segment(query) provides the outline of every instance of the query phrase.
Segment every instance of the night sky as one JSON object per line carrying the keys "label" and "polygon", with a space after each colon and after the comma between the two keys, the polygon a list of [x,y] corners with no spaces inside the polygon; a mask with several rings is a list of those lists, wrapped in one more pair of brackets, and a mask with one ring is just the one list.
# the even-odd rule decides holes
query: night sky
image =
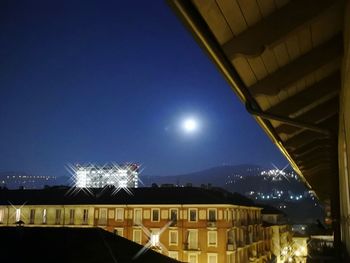
{"label": "night sky", "polygon": [[[29,0],[25,1],[3,0],[0,5],[0,123],[0,171],[21,171],[31,173],[51,175],[66,175],[65,164],[72,163],[138,162],[143,165],[145,174],[155,174],[164,175],[185,173],[223,164],[237,164],[248,163],[270,166],[272,162],[283,167],[287,162],[254,120],[246,111],[215,66],[170,8],[165,1],[46,1]],[[196,118],[199,126],[196,132],[189,134],[180,129],[181,120],[189,116]]]}

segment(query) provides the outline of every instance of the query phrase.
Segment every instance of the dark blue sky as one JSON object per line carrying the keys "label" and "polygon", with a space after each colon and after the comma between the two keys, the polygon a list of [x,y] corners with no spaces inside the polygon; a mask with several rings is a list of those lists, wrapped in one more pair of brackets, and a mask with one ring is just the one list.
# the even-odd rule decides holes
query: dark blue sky
{"label": "dark blue sky", "polygon": [[[42,174],[61,175],[66,174],[64,164],[80,162],[142,162],[145,174],[173,174],[184,173],[222,164],[254,163],[269,166],[272,162],[283,166],[286,161],[242,105],[213,64],[165,2],[160,1],[23,1],[7,0],[0,3],[0,122],[0,171],[22,171]],[[179,130],[179,121],[186,115],[196,115],[200,121],[201,127],[197,134],[187,135]]]}

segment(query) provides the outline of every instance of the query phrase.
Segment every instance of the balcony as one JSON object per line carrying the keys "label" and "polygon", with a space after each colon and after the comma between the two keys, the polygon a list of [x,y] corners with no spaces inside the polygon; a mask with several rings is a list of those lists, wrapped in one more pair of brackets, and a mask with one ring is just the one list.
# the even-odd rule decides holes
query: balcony
{"label": "balcony", "polygon": [[217,226],[217,222],[215,221],[207,221],[207,227],[216,228]]}
{"label": "balcony", "polygon": [[241,221],[239,220],[232,220],[232,225],[235,227],[240,227],[241,225]]}
{"label": "balcony", "polygon": [[199,243],[189,243],[185,242],[187,243],[183,243],[183,250],[188,251],[198,251],[200,250],[198,244]]}
{"label": "balcony", "polygon": [[227,251],[233,251],[237,249],[237,246],[235,242],[233,243],[228,243],[227,246]]}
{"label": "balcony", "polygon": [[245,242],[240,240],[238,241],[237,242],[237,247],[244,247],[245,246]]}

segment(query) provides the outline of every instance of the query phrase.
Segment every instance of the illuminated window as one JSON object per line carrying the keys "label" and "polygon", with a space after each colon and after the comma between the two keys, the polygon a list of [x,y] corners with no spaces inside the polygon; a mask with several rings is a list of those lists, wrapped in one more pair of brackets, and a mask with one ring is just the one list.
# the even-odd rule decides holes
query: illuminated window
{"label": "illuminated window", "polygon": [[142,209],[138,208],[135,208],[134,211],[134,224],[140,225],[142,222]]}
{"label": "illuminated window", "polygon": [[35,209],[31,209],[30,212],[29,224],[34,224],[35,218]]}
{"label": "illuminated window", "polygon": [[75,210],[74,209],[70,209],[69,214],[69,224],[74,224]]}
{"label": "illuminated window", "polygon": [[119,221],[123,221],[124,219],[124,209],[122,208],[116,208],[116,220]]}
{"label": "illuminated window", "polygon": [[168,255],[169,257],[174,259],[177,260],[178,260],[178,252],[176,251],[168,251]]}
{"label": "illuminated window", "polygon": [[101,225],[106,225],[107,223],[107,208],[100,208],[99,219],[98,224]]}
{"label": "illuminated window", "polygon": [[178,243],[178,231],[176,230],[170,230],[169,233],[169,245],[177,245]]}
{"label": "illuminated window", "polygon": [[159,247],[160,243],[159,237],[160,239],[159,229],[156,230],[152,230],[150,237],[150,242],[152,247]]}
{"label": "illuminated window", "polygon": [[5,213],[4,209],[0,209],[0,224],[3,224],[4,222],[4,213]]}
{"label": "illuminated window", "polygon": [[61,220],[61,209],[56,209],[55,216],[55,224],[60,224]]}
{"label": "illuminated window", "polygon": [[208,221],[213,222],[215,222],[217,220],[216,217],[216,209],[209,209],[208,212]]}
{"label": "illuminated window", "polygon": [[17,208],[15,212],[15,221],[17,222],[21,220],[21,209],[19,208]]}
{"label": "illuminated window", "polygon": [[139,244],[141,244],[142,240],[142,233],[140,229],[134,229],[133,232],[133,241]]}
{"label": "illuminated window", "polygon": [[191,263],[198,263],[198,255],[195,253],[189,253],[188,256],[188,262]]}
{"label": "illuminated window", "polygon": [[194,222],[198,221],[197,220],[197,209],[189,209],[189,221]]}
{"label": "illuminated window", "polygon": [[152,218],[151,220],[155,222],[159,222],[159,214],[160,210],[158,209],[152,209]]}
{"label": "illuminated window", "polygon": [[43,209],[42,218],[42,223],[45,224],[47,223],[47,209]]}
{"label": "illuminated window", "polygon": [[123,237],[123,228],[115,228],[114,230],[114,234],[115,234],[119,236]]}
{"label": "illuminated window", "polygon": [[178,218],[178,210],[176,209],[170,209],[170,220],[174,222],[174,223],[177,222]]}
{"label": "illuminated window", "polygon": [[228,254],[227,255],[227,261],[225,262],[230,263],[234,263],[235,261],[234,262],[235,258],[235,252]]}
{"label": "illuminated window", "polygon": [[88,209],[84,209],[83,212],[83,216],[82,223],[84,224],[88,224]]}
{"label": "illuminated window", "polygon": [[217,263],[217,254],[215,253],[208,253],[208,258],[207,262],[210,263]]}
{"label": "illuminated window", "polygon": [[215,231],[208,231],[208,246],[217,246],[217,232]]}
{"label": "illuminated window", "polygon": [[228,244],[234,244],[235,240],[235,231],[231,229],[231,231],[230,229],[227,233],[227,240]]}
{"label": "illuminated window", "polygon": [[196,230],[188,230],[188,240],[187,238],[188,245],[188,249],[192,249],[197,250],[198,248],[198,231]]}

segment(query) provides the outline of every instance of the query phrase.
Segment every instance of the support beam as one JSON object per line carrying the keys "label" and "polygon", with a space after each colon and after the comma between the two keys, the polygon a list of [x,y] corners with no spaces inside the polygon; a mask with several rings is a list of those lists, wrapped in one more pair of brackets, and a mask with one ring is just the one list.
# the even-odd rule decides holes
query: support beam
{"label": "support beam", "polygon": [[342,37],[338,35],[327,42],[313,49],[309,52],[293,61],[255,84],[249,87],[249,89],[253,94],[258,95],[276,95],[283,89],[294,83],[323,66],[333,61],[338,60],[340,64],[340,59],[342,52]]}
{"label": "support beam", "polygon": [[[338,97],[336,97],[326,102],[321,104],[294,119],[297,121],[316,125],[321,122],[338,113],[339,105],[338,101]],[[283,123],[274,129],[280,134],[281,133],[288,134],[292,134],[300,130],[300,128]]]}
{"label": "support beam", "polygon": [[[293,153],[293,156],[297,159],[301,159],[305,157],[306,158],[310,155],[315,155],[320,152],[326,151],[330,151],[332,148],[331,146],[327,145],[320,144],[316,146],[314,146],[310,148],[305,151],[298,154]],[[310,144],[316,143],[317,144],[320,142],[316,141],[315,141]]]}
{"label": "support beam", "polygon": [[[296,135],[284,142],[284,146],[290,151],[292,151],[296,149],[314,141],[318,139],[323,139],[327,138],[323,135],[319,133],[316,133],[310,130],[306,130]],[[336,136],[337,132],[338,118],[333,116],[328,119],[318,124],[318,126],[328,130],[331,131],[331,135]],[[327,137],[332,139],[332,136],[331,137]]]}
{"label": "support beam", "polygon": [[255,56],[259,55],[268,47],[270,47],[280,42],[285,37],[299,29],[307,23],[314,19],[332,5],[336,2],[333,0],[293,0],[264,19],[263,19],[257,24],[251,27],[233,39],[224,44],[223,48],[227,56],[231,59],[238,55]]}
{"label": "support beam", "polygon": [[303,158],[299,158],[297,162],[298,163],[306,163],[315,160],[320,159],[324,157],[328,157],[335,158],[337,157],[336,152],[335,153],[336,148],[332,148],[328,150],[317,150],[310,152],[309,153],[309,154],[303,156]]}
{"label": "support beam", "polygon": [[325,163],[325,164],[329,163],[329,164],[333,161],[331,160],[335,160],[336,157],[329,155],[325,154],[321,154],[307,160],[301,160],[298,162],[297,162],[299,166],[303,169],[311,168],[315,166],[320,163]]}
{"label": "support beam", "polygon": [[303,146],[318,139],[322,139],[326,138],[324,135],[313,132],[309,130],[307,130],[295,136],[288,140],[284,143],[285,147],[289,150],[292,150]]}
{"label": "support beam", "polygon": [[311,86],[291,97],[290,97],[276,105],[268,109],[268,113],[277,114],[284,116],[289,116],[294,114],[301,109],[308,107],[311,104],[325,97],[330,97],[335,96],[339,93],[340,85],[340,79],[341,79],[339,70],[331,75],[323,79]]}
{"label": "support beam", "polygon": [[258,116],[262,118],[270,121],[271,120],[278,121],[284,123],[288,123],[289,125],[309,130],[322,134],[326,136],[330,136],[331,134],[329,130],[319,127],[315,125],[303,122],[301,122],[285,117],[272,114],[264,112],[260,110],[255,110],[251,104],[247,102],[246,104],[246,108],[249,113],[255,116]]}
{"label": "support beam", "polygon": [[302,146],[298,148],[293,150],[293,156],[297,158],[304,156],[304,155],[309,153],[310,151],[322,149],[331,149],[332,147],[336,147],[336,145],[332,145],[333,141],[329,139],[316,139],[316,140]]}
{"label": "support beam", "polygon": [[329,172],[331,171],[331,167],[330,163],[319,163],[319,164],[312,167],[302,168],[304,169],[302,169],[305,174],[306,175],[310,176],[316,174],[316,173],[320,173],[321,171],[325,171]]}
{"label": "support beam", "polygon": [[304,168],[307,167],[312,167],[320,163],[329,162],[333,161],[331,160],[336,160],[336,156],[333,154],[322,153],[312,157],[308,157],[307,159],[301,159],[297,162],[300,166]]}

